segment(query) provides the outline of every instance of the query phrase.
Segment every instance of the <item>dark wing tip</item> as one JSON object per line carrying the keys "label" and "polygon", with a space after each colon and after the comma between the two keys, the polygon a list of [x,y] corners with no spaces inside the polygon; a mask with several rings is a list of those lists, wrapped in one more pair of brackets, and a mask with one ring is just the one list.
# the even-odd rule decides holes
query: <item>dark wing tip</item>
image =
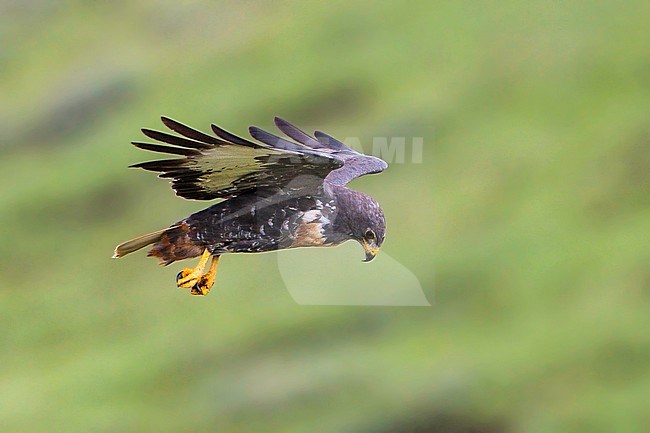
{"label": "dark wing tip", "polygon": [[178,168],[182,166],[186,161],[186,159],[168,159],[162,160],[148,161],[134,164],[129,166],[129,168],[140,168],[145,170],[150,171],[164,172],[173,170]]}
{"label": "dark wing tip", "polygon": [[161,120],[164,125],[171,130],[189,139],[196,141],[218,146],[224,144],[223,141],[213,136],[209,135],[166,116],[161,116]]}
{"label": "dark wing tip", "polygon": [[173,131],[178,132],[177,129],[183,129],[183,127],[188,129],[192,129],[191,128],[169,117],[165,116],[161,116],[160,118],[163,124],[168,128]]}
{"label": "dark wing tip", "polygon": [[211,124],[211,128],[214,133],[220,138],[230,143],[241,145],[249,147],[257,148],[262,147],[257,144],[231,133],[215,124]]}
{"label": "dark wing tip", "polygon": [[322,149],[324,146],[317,140],[299,128],[287,121],[277,116],[274,118],[274,122],[277,128],[287,136],[292,139],[301,144],[309,147],[315,149]]}
{"label": "dark wing tip", "polygon": [[285,140],[258,127],[251,125],[248,129],[250,135],[255,139],[261,142],[274,148],[283,150],[292,151],[302,151],[303,147]]}
{"label": "dark wing tip", "polygon": [[347,145],[331,136],[321,131],[314,131],[314,135],[316,138],[323,146],[334,150],[341,151],[351,150]]}
{"label": "dark wing tip", "polygon": [[189,138],[186,136],[178,136],[159,131],[154,130],[147,128],[142,128],[141,130],[144,135],[156,141],[187,148],[200,149],[210,149],[214,147],[214,145],[207,142]]}
{"label": "dark wing tip", "polygon": [[274,123],[283,133],[285,129],[298,129],[297,127],[286,120],[278,116],[274,116]]}
{"label": "dark wing tip", "polygon": [[282,150],[303,153],[318,153],[307,146],[286,140],[255,126],[250,126],[249,131],[250,135],[257,140],[274,148]]}

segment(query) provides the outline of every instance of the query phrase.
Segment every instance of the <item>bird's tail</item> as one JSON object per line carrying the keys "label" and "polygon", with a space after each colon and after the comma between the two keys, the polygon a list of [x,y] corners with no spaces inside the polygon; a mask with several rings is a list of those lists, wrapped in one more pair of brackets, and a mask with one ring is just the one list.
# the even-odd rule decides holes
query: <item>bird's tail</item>
{"label": "bird's tail", "polygon": [[179,226],[174,226],[140,236],[122,243],[117,246],[112,257],[115,258],[119,258],[136,251],[146,246],[160,241],[166,232],[176,229]]}
{"label": "bird's tail", "polygon": [[186,223],[181,222],[180,224],[144,235],[125,242],[117,246],[114,253],[113,258],[119,258],[149,245],[154,244],[148,255],[156,257],[160,260],[161,264],[166,265],[178,260],[200,256],[205,248],[193,242],[188,235],[189,229]]}

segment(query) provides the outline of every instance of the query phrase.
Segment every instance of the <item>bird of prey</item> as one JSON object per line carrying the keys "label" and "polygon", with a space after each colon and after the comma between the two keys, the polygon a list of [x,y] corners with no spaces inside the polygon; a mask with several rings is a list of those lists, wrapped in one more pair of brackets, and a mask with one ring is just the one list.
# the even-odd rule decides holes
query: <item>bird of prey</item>
{"label": "bird of prey", "polygon": [[[212,124],[213,135],[209,135],[166,117],[161,120],[174,134],[142,128],[144,135],[162,144],[135,142],[131,143],[140,149],[174,155],[178,158],[144,162],[130,166],[160,173],[158,177],[171,179],[171,188],[182,198],[198,200],[223,200],[164,229],[132,239],[117,246],[113,258],[119,258],[153,243],[148,256],[157,257],[162,265],[189,258],[200,257],[197,267],[183,269],[176,277],[177,287],[190,289],[192,295],[206,295],[214,284],[219,257],[227,253],[256,253],[290,248],[332,246],[348,240],[357,240],[365,249],[365,261],[370,261],[376,256],[385,238],[385,217],[379,205],[371,196],[345,187],[348,182],[362,175],[381,172],[387,168],[386,162],[379,158],[362,154],[323,132],[316,131],[312,137],[285,120],[275,117],[275,125],[288,138],[281,138],[254,126],[249,128],[250,135],[258,142],[249,141]],[[203,271],[212,257],[208,272]]]}

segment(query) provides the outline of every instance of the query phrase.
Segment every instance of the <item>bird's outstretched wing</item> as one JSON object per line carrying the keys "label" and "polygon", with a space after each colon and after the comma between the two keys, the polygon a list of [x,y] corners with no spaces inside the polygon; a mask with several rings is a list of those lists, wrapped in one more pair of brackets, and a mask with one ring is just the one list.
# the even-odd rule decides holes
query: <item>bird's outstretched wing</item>
{"label": "bird's outstretched wing", "polygon": [[297,142],[314,150],[337,157],[344,162],[343,166],[333,170],[326,177],[326,181],[335,185],[344,185],[356,178],[368,174],[372,174],[381,172],[387,168],[388,164],[380,158],[360,153],[349,147],[340,141],[320,131],[315,131],[314,138],[282,118],[276,117],[275,123],[279,130]]}
{"label": "bird's outstretched wing", "polygon": [[312,137],[280,118],[275,118],[276,125],[291,141],[279,137],[253,126],[249,128],[251,136],[260,142],[253,142],[237,136],[213,124],[212,129],[215,136],[206,134],[166,117],[162,117],[162,122],[177,135],[148,129],[141,129],[146,136],[163,144],[132,142],[136,147],[147,150],[181,156],[181,158],[150,161],[130,166],[160,173],[159,177],[172,179],[172,187],[179,196],[190,199],[205,200],[230,197],[246,191],[268,187],[307,189],[324,181],[337,185],[344,185],[351,180],[362,175],[381,172],[388,166],[383,160],[356,152],[341,142],[319,131]]}
{"label": "bird's outstretched wing", "polygon": [[[162,121],[167,127],[178,135],[142,128],[144,135],[165,145],[140,142],[132,142],[136,147],[146,150],[181,156],[180,158],[149,161],[130,166],[160,173],[159,177],[172,179],[171,184],[177,195],[187,199],[206,200],[230,197],[251,190],[268,187],[285,187],[290,184],[292,188],[300,189],[311,187],[315,183],[321,183],[331,171],[343,166],[343,160],[333,155],[282,139],[274,140],[269,139],[270,134],[251,126],[252,137],[259,138],[262,143],[252,142],[232,134],[215,125],[211,125],[215,136],[203,133],[169,118],[162,116]],[[291,184],[297,177],[301,180]]]}

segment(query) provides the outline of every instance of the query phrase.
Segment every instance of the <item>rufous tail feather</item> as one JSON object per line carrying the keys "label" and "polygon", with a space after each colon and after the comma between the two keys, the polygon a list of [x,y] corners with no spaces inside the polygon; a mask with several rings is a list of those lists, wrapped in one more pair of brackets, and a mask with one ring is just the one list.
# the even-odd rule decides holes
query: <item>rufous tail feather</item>
{"label": "rufous tail feather", "polygon": [[140,236],[122,243],[116,247],[112,258],[119,258],[138,250],[144,247],[157,242],[160,241],[164,234],[169,231],[177,228],[180,226],[173,226]]}

